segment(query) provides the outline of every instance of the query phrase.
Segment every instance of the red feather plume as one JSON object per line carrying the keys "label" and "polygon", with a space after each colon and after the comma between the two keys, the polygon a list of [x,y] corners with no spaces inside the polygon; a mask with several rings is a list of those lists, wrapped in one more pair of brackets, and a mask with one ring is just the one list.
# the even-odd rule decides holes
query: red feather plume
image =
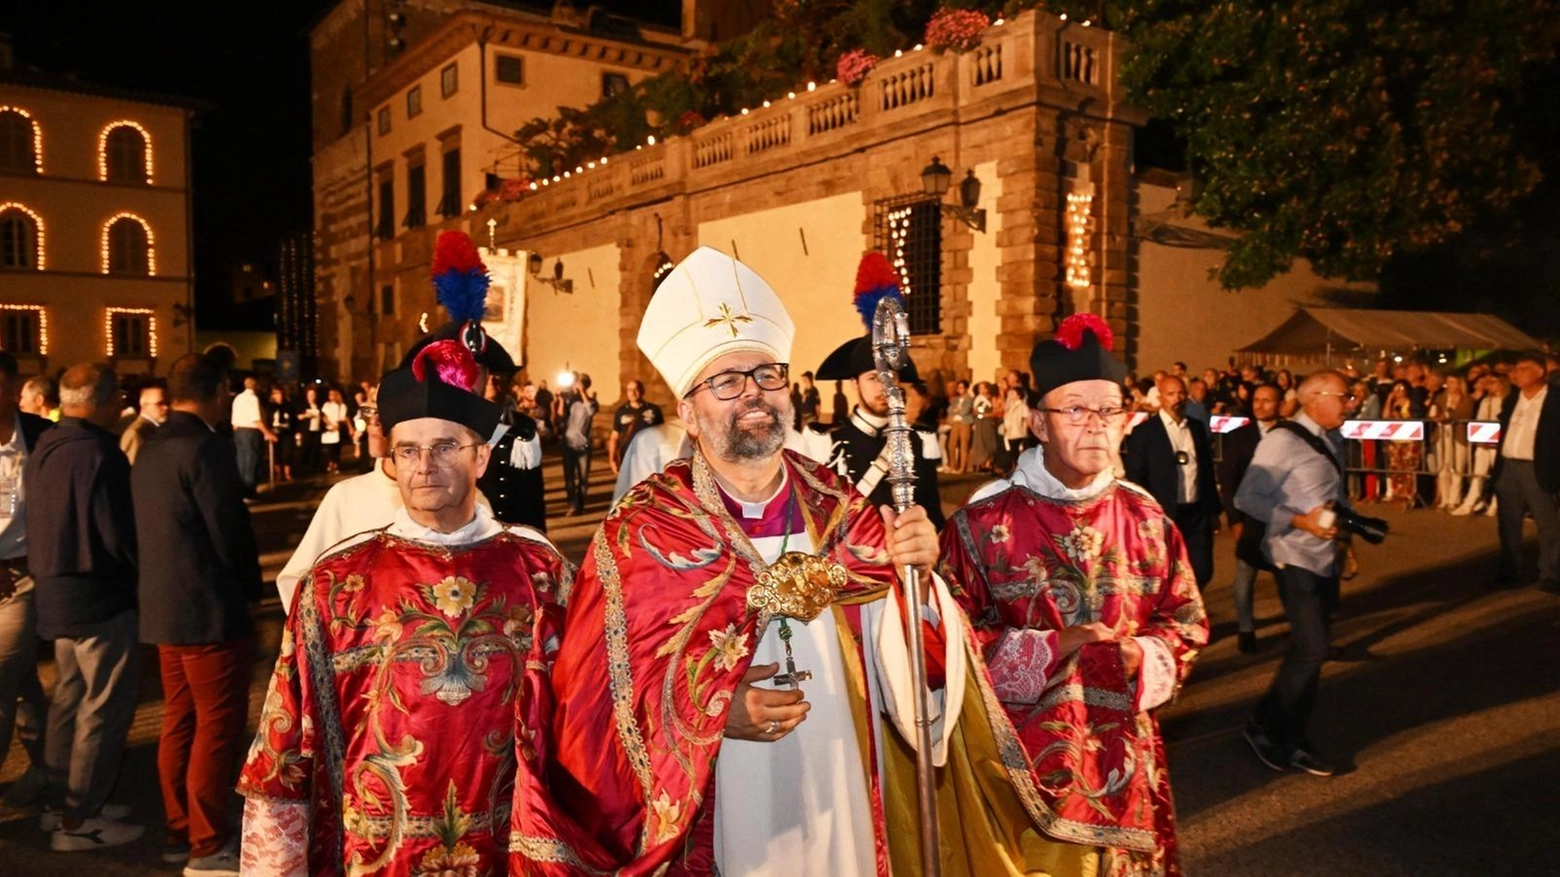
{"label": "red feather plume", "polygon": [[1106,321],[1094,313],[1080,312],[1069,316],[1062,321],[1055,333],[1055,338],[1061,345],[1070,350],[1078,350],[1084,342],[1084,331],[1092,331],[1101,347],[1107,351],[1112,351],[1114,338],[1113,333]]}
{"label": "red feather plume", "polygon": [[431,273],[435,275],[441,275],[452,269],[464,273],[474,271],[485,272],[485,268],[474,242],[469,235],[456,231],[444,231],[438,236],[433,257]]}
{"label": "red feather plume", "polygon": [[877,251],[869,251],[864,255],[859,264],[854,293],[858,295],[886,287],[901,287],[900,277],[884,254]]}
{"label": "red feather plume", "polygon": [[443,383],[476,393],[481,370],[470,350],[461,342],[453,340],[441,340],[429,344],[418,353],[410,366],[417,381],[426,381],[429,367]]}

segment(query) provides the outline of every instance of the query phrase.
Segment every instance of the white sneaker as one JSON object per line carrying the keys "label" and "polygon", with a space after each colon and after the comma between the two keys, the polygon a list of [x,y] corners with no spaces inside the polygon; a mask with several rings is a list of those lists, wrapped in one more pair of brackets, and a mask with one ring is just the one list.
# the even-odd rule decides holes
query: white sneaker
{"label": "white sneaker", "polygon": [[239,877],[240,871],[239,849],[237,843],[232,843],[227,847],[209,856],[190,858],[182,873],[184,877]]}
{"label": "white sneaker", "polygon": [[60,827],[50,834],[50,849],[57,852],[88,851],[126,844],[139,838],[146,831],[143,826],[125,824],[114,820],[99,817],[86,820],[78,829],[70,830]]}
{"label": "white sneaker", "polygon": [[[46,805],[39,818],[39,831],[50,832],[60,829],[62,822],[62,814]],[[105,803],[99,812],[98,818],[114,821],[122,820],[131,814],[131,808],[125,804]]]}

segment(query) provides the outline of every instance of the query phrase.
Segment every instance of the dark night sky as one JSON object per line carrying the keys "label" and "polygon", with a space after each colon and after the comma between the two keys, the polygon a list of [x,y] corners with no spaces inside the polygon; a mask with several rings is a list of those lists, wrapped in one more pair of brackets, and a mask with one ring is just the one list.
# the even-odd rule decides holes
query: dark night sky
{"label": "dark night sky", "polygon": [[[285,0],[275,3],[210,3],[201,5],[34,0],[0,5],[0,30],[13,36],[18,69],[53,75],[72,75],[93,84],[195,99],[210,106],[198,114],[193,136],[195,248],[200,325],[213,328],[270,328],[269,304],[243,310],[231,306],[229,280],[233,264],[245,260],[269,263],[273,247],[281,236],[308,230],[311,220],[309,73],[307,30],[335,0]],[[594,5],[676,26],[681,3],[675,0],[596,0]]]}

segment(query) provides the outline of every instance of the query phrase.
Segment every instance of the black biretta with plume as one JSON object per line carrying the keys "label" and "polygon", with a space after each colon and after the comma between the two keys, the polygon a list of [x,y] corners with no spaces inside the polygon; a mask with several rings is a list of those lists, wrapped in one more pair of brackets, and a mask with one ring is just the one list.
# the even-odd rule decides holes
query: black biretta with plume
{"label": "black biretta with plume", "polygon": [[461,232],[441,232],[436,245],[432,273],[439,301],[452,316],[452,323],[417,343],[404,357],[400,368],[384,376],[379,391],[380,422],[387,436],[397,423],[422,418],[435,418],[458,423],[475,431],[485,442],[494,439],[504,408],[483,398],[482,372],[512,372],[515,364],[501,346],[491,340],[481,326],[490,280],[471,237]]}
{"label": "black biretta with plume", "polygon": [[1065,318],[1057,328],[1054,337],[1036,344],[1032,350],[1030,363],[1038,393],[1042,397],[1053,389],[1073,382],[1089,380],[1106,380],[1119,384],[1127,374],[1127,366],[1112,354],[1113,334],[1108,324],[1098,315],[1091,313],[1078,313]]}

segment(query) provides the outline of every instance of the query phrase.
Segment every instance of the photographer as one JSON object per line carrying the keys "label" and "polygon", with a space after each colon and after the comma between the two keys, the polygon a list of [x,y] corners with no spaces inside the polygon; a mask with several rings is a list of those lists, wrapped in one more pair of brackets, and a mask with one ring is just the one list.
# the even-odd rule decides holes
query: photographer
{"label": "photographer", "polygon": [[[1256,563],[1274,568],[1280,596],[1292,630],[1291,643],[1271,685],[1245,729],[1245,738],[1263,763],[1276,770],[1298,770],[1318,776],[1332,776],[1335,768],[1315,752],[1306,731],[1317,693],[1320,671],[1330,651],[1329,618],[1339,595],[1337,556],[1338,522],[1344,515],[1345,490],[1342,449],[1336,431],[1343,423],[1352,397],[1345,377],[1329,369],[1312,375],[1299,387],[1300,413],[1281,428],[1274,428],[1258,446],[1234,499],[1235,506],[1252,519],[1246,529],[1265,529]],[[1368,534],[1372,541],[1379,541],[1380,531]]]}

